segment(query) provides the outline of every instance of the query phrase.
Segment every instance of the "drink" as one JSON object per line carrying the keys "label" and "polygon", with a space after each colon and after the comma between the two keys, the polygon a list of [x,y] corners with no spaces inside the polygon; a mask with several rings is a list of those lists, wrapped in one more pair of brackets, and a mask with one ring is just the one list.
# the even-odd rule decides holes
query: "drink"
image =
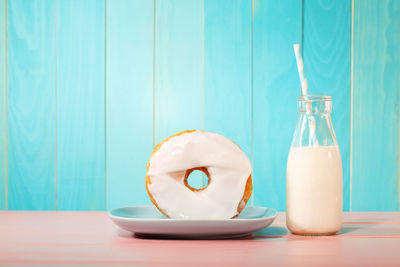
{"label": "drink", "polygon": [[290,231],[297,234],[332,234],[337,232],[341,228],[342,218],[342,169],[340,153],[338,146],[318,146],[314,147],[291,147],[287,165],[287,225]]}
{"label": "drink", "polygon": [[332,110],[331,96],[317,96],[309,95],[307,96],[300,96],[298,102],[299,118],[293,138],[287,165],[287,184],[286,205],[287,211],[286,215],[288,228],[294,234],[317,235],[333,234],[340,230],[342,222],[342,167],[339,149],[336,139],[330,114]]}

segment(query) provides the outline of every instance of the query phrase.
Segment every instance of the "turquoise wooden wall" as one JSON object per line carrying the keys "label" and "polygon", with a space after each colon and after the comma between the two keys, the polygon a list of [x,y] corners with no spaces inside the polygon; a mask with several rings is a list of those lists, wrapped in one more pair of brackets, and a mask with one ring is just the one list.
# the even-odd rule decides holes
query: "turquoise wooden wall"
{"label": "turquoise wooden wall", "polygon": [[146,163],[154,145],[171,134],[188,129],[201,129],[218,132],[232,139],[241,146],[253,163],[254,192],[251,204],[285,209],[285,177],[286,161],[297,117],[296,102],[300,90],[292,44],[302,43],[306,74],[311,94],[331,94],[333,98],[333,120],[343,160],[344,195],[344,210],[363,211],[399,211],[400,29],[400,1],[394,0],[170,0],[0,0],[0,210],[104,210],[120,206],[150,204],[144,185]]}

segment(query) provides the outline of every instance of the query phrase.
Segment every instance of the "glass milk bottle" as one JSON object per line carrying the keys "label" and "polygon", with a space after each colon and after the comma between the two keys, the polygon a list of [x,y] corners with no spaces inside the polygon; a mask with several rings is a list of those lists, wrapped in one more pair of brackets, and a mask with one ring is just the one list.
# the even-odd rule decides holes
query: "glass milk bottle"
{"label": "glass milk bottle", "polygon": [[286,221],[288,229],[294,234],[313,235],[323,235],[334,234],[340,230],[342,222],[342,166],[340,154],[331,118],[332,104],[331,96],[307,95],[309,96],[299,96],[298,101],[298,107],[299,117],[292,141],[287,164],[287,202],[286,206],[287,210],[287,217]]}

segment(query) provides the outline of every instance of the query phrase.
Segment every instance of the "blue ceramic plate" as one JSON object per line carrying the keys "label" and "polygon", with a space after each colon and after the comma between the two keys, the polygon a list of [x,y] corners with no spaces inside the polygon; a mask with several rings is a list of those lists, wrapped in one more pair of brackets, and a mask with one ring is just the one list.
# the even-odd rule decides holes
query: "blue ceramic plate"
{"label": "blue ceramic plate", "polygon": [[155,206],[137,206],[133,207],[127,207],[114,209],[109,211],[109,215],[115,224],[124,230],[132,232],[139,236],[145,237],[188,238],[229,238],[247,235],[251,233],[262,229],[269,226],[273,222],[277,215],[277,211],[275,209],[263,207],[246,207],[237,218],[233,219],[202,220],[194,219],[171,219],[166,217],[158,211]]}

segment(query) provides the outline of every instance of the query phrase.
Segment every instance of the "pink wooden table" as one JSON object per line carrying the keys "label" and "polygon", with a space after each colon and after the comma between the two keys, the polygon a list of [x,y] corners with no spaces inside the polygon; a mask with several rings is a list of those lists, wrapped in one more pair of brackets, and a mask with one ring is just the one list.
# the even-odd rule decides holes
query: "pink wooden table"
{"label": "pink wooden table", "polygon": [[143,266],[156,265],[179,266],[206,266],[210,265],[223,266],[242,265],[240,266],[278,265],[329,266],[345,265],[366,266],[370,265],[391,266],[400,266],[400,212],[360,213],[345,213],[343,228],[339,235],[319,237],[296,236],[288,233],[285,227],[285,214],[281,213],[271,227],[247,237],[233,240],[160,240],[140,239],[127,232],[118,229],[111,221],[105,212],[30,212],[6,211],[0,213],[0,266],[19,266],[29,264],[40,266],[78,265],[85,266],[95,265],[116,266],[138,265]]}

